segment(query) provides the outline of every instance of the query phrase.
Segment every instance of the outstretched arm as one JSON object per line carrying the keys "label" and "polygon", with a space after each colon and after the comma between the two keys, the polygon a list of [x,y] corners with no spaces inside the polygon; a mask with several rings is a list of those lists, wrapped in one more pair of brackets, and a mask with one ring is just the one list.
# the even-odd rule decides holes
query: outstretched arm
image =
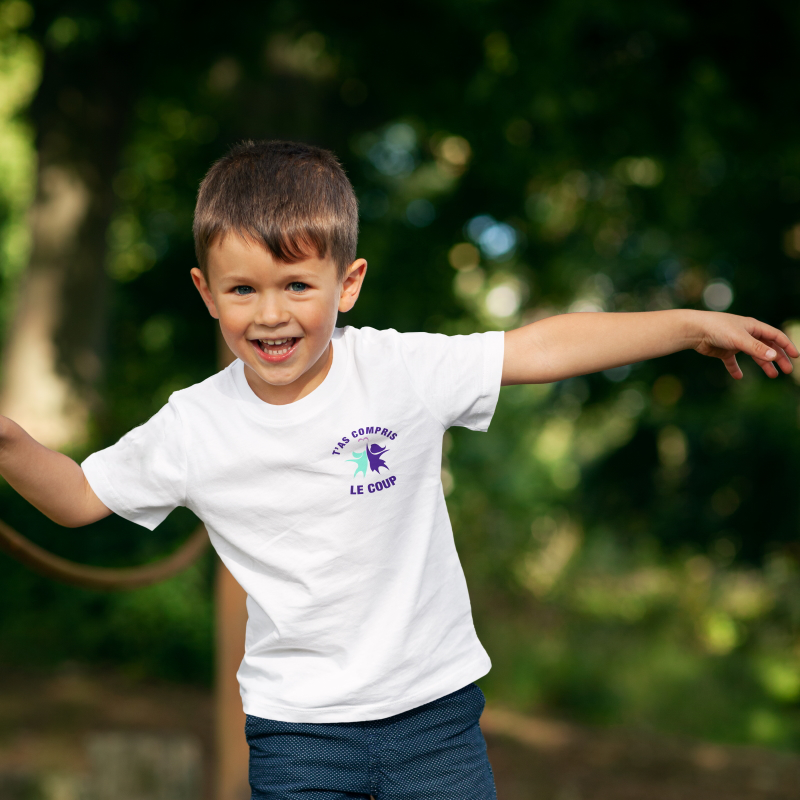
{"label": "outstretched arm", "polygon": [[720,358],[734,379],[743,377],[735,356],[740,352],[750,355],[769,377],[778,377],[776,363],[785,374],[793,371],[790,357],[797,358],[800,352],[782,331],[751,318],[716,312],[678,309],[664,311],[623,313],[579,312],[550,317],[506,333],[502,384],[545,383],[625,365],[687,349],[694,349],[704,355]]}
{"label": "outstretched arm", "polygon": [[22,496],[56,523],[69,527],[86,525],[108,516],[111,512],[97,497],[85,477],[82,469],[75,461],[60,453],[50,450],[37,442],[18,425],[5,417],[0,416],[0,474]]}

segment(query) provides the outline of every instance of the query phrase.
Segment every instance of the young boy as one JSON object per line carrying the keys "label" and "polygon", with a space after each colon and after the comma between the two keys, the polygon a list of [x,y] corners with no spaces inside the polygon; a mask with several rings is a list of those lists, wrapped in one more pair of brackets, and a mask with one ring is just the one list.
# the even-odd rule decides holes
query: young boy
{"label": "young boy", "polygon": [[52,520],[69,527],[87,525],[113,512],[153,530],[177,505],[187,506],[204,522],[219,556],[248,594],[246,654],[238,672],[251,750],[250,777],[254,798],[343,798],[488,800],[496,795],[478,723],[484,698],[473,682],[489,670],[489,659],[474,633],[466,583],[456,553],[440,481],[442,434],[453,424],[486,431],[502,385],[556,381],[691,348],[722,360],[733,378],[742,378],[735,353],[746,352],[772,377],[792,369],[788,356],[800,355],[782,331],[749,318],[689,310],[618,314],[580,313],[552,317],[513,331],[454,336],[335,327],[337,315],[354,307],[368,266],[357,254],[357,204],[351,185],[330,152],[287,142],[244,142],[213,166],[200,187],[194,229],[199,267],[191,270],[194,283],[237,361],[206,381],[176,393],[152,419],[80,465],[41,446],[10,420],[0,417],[0,475]]}

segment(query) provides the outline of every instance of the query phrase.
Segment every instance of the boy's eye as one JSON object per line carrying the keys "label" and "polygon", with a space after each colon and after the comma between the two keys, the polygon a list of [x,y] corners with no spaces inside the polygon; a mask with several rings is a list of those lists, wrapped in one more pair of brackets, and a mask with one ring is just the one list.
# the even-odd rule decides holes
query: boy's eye
{"label": "boy's eye", "polygon": [[302,282],[296,281],[290,283],[288,287],[290,291],[295,292],[304,292],[308,287],[308,285]]}
{"label": "boy's eye", "polygon": [[248,286],[244,285],[234,287],[233,293],[240,296],[248,295],[254,291],[253,287]]}

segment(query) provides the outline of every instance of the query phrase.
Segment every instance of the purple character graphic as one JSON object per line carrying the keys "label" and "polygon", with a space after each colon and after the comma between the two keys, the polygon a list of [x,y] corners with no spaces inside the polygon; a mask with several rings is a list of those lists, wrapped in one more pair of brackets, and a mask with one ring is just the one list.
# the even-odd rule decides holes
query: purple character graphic
{"label": "purple character graphic", "polygon": [[378,444],[374,444],[366,446],[366,451],[371,471],[378,472],[382,466],[388,470],[389,468],[382,457],[388,451],[386,447],[381,448]]}

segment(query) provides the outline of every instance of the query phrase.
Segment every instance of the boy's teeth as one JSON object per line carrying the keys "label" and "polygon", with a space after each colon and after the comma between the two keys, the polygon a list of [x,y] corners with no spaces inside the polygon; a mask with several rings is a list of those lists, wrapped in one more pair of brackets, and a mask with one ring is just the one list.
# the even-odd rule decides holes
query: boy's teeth
{"label": "boy's teeth", "polygon": [[261,339],[257,340],[262,349],[276,356],[288,353],[291,349],[295,340],[291,337],[271,340],[267,339]]}

